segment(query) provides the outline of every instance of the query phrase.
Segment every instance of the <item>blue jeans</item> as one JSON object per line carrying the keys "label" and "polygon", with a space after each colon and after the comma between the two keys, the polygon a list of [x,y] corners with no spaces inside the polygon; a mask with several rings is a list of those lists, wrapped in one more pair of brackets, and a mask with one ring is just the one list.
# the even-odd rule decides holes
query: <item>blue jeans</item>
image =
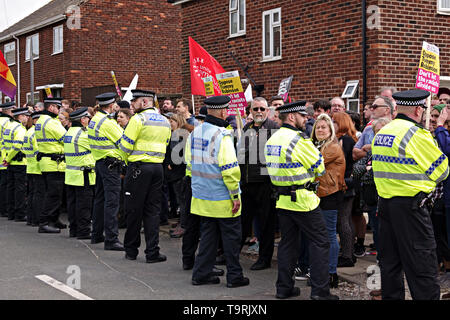
{"label": "blue jeans", "polygon": [[336,228],[337,222],[338,210],[321,210],[321,211],[325,221],[329,239],[330,243],[329,258],[329,273],[336,273],[336,271],[338,260],[339,249],[339,244],[337,240]]}

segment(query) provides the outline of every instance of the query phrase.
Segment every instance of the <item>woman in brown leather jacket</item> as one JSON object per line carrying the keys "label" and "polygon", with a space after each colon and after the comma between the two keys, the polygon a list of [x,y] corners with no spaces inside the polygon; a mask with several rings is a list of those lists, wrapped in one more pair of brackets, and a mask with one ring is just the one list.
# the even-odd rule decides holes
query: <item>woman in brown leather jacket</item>
{"label": "woman in brown leather jacket", "polygon": [[344,178],[346,165],[343,151],[336,137],[333,123],[330,117],[326,114],[320,114],[314,125],[311,138],[313,142],[323,155],[326,172],[323,176],[316,178],[319,183],[317,194],[321,199],[320,208],[325,220],[330,242],[329,268],[330,280],[330,288],[337,288],[338,283],[337,268],[339,249],[336,233],[336,229],[338,210],[343,201],[343,195],[346,188]]}

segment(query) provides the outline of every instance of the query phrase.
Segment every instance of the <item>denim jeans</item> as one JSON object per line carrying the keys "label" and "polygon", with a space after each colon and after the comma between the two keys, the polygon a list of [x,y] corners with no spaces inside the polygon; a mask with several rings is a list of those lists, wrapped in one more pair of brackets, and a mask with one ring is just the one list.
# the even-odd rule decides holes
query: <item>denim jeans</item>
{"label": "denim jeans", "polygon": [[336,227],[337,222],[338,210],[321,210],[321,211],[325,221],[329,239],[330,243],[329,260],[329,273],[337,273],[336,267],[337,268],[339,249],[339,244],[337,240]]}

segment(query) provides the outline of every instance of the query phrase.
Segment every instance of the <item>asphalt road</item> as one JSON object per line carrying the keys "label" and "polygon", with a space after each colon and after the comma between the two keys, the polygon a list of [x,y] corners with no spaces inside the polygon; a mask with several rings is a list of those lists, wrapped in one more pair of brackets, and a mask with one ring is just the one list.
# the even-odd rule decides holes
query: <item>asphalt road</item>
{"label": "asphalt road", "polygon": [[[182,271],[181,256],[181,239],[171,239],[167,233],[160,232],[160,242],[161,252],[167,256],[167,262],[152,264],[145,263],[145,256],[142,248],[136,261],[125,260],[123,252],[104,251],[103,244],[92,245],[89,240],[77,240],[69,237],[67,228],[59,234],[39,234],[36,227],[27,226],[24,222],[9,221],[5,218],[0,218],[0,300],[28,299],[33,300],[73,300],[79,298],[57,289],[35,277],[43,275],[73,287],[79,285],[78,293],[95,300],[184,300],[188,299],[197,300],[260,300],[275,299],[276,265],[269,269],[258,271],[250,271],[249,268],[254,261],[241,254],[241,262],[245,274],[250,280],[250,286],[230,289],[226,287],[226,278],[221,276],[221,283],[217,285],[192,286],[191,281],[191,271]],[[309,299],[310,290],[304,281],[296,283],[303,289],[300,299]],[[120,229],[120,238],[123,239],[125,229]]]}

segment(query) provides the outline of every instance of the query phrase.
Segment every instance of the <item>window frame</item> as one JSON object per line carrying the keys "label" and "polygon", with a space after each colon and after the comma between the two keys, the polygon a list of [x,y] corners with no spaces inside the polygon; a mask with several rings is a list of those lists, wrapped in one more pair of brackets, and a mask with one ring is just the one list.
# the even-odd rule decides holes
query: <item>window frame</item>
{"label": "window frame", "polygon": [[[229,38],[237,37],[242,36],[246,34],[246,0],[241,0],[244,1],[244,6],[243,10],[244,12],[243,16],[244,16],[243,26],[240,25],[240,14],[242,9],[240,5],[240,0],[233,0],[229,0]],[[236,14],[237,16],[237,31],[236,33],[232,33],[232,14]],[[232,7],[232,1],[236,1],[236,3],[235,7]]]}
{"label": "window frame", "polygon": [[437,0],[437,13],[439,14],[446,15],[450,15],[450,4],[449,2],[449,6],[448,8],[444,8],[442,7],[443,1],[444,0]]}
{"label": "window frame", "polygon": [[[34,91],[34,103],[38,102],[40,99],[40,95],[39,91]],[[26,103],[30,102],[31,94],[31,92],[27,92],[26,95]],[[38,95],[37,99],[36,100],[36,95]]]}
{"label": "window frame", "polygon": [[[16,42],[14,41],[7,43],[4,46],[4,53],[5,61],[6,61],[8,66],[12,66],[16,64]],[[7,56],[7,52],[11,52],[9,51],[14,51],[14,62],[10,63],[8,63]],[[11,50],[7,51],[6,47],[12,45],[15,47]]]}
{"label": "window frame", "polygon": [[[31,40],[35,37],[37,37],[37,42],[38,46],[37,51],[37,56],[32,59],[35,60],[39,59],[40,48],[39,41],[39,33],[37,33],[26,37],[25,54],[25,61],[28,62],[30,61],[30,58],[32,54],[30,51],[30,47],[28,43],[28,40],[33,41]],[[33,50],[34,52],[34,48],[33,46]],[[28,55],[28,59],[27,57]]]}
{"label": "window frame", "polygon": [[[281,11],[281,7],[265,11],[262,14],[262,62],[267,62],[281,60],[282,58],[282,26]],[[279,56],[274,56],[273,48],[274,42],[274,34],[273,29],[280,26],[280,52]],[[270,17],[270,55],[266,55],[265,52],[266,40],[265,35],[266,31],[265,24],[265,17],[269,15]],[[279,17],[279,21],[275,23],[273,18],[275,13],[278,13]]]}
{"label": "window frame", "polygon": [[[63,43],[64,37],[64,30],[63,25],[60,25],[53,28],[53,51],[52,55],[63,53],[63,49],[64,41]],[[60,45],[59,51],[56,51],[55,44],[56,46],[56,40],[59,40],[59,47]],[[58,39],[55,39],[55,33],[58,29]]]}

